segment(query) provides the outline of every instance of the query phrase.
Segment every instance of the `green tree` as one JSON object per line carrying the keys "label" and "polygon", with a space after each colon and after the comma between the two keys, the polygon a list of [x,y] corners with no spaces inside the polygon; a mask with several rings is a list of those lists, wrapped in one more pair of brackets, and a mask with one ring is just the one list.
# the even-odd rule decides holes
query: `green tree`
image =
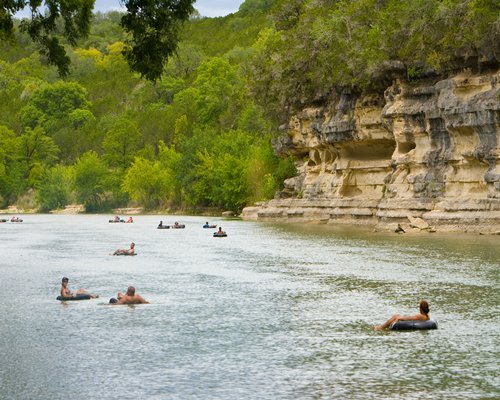
{"label": "green tree", "polygon": [[150,81],[156,81],[162,76],[167,59],[176,51],[179,38],[179,29],[182,22],[187,20],[194,10],[192,5],[195,0],[161,0],[157,1],[145,0],[125,0],[124,4],[127,9],[127,14],[122,17],[121,24],[124,29],[131,37],[126,43],[123,53],[131,68]]}
{"label": "green tree", "polygon": [[59,149],[52,139],[46,135],[41,127],[37,127],[33,129],[27,128],[25,132],[18,138],[17,156],[21,164],[23,173],[23,178],[27,180],[28,187],[33,187],[39,179],[45,167],[51,166],[57,161],[58,157]]}
{"label": "green tree", "polygon": [[13,131],[4,126],[0,125],[0,205],[3,206],[10,204],[14,200],[17,195],[21,193],[25,186],[23,179],[22,168],[18,161],[17,155],[19,144],[19,140]]}
{"label": "green tree", "polygon": [[135,153],[139,150],[142,140],[142,136],[136,125],[133,122],[126,118],[122,118],[115,122],[111,130],[106,133],[102,146],[105,151],[104,159],[108,161],[111,166],[120,168],[124,170],[130,165],[133,160]]}
{"label": "green tree", "polygon": [[84,204],[86,211],[97,211],[103,209],[106,205],[107,198],[106,197],[107,183],[109,179],[109,173],[105,162],[99,157],[97,153],[91,151],[82,155],[77,161],[74,166],[75,190],[77,201]]}
{"label": "green tree", "polygon": [[66,167],[59,165],[57,165],[52,168],[45,170],[36,186],[37,192],[37,200],[40,206],[40,211],[47,212],[51,210],[63,208],[65,206],[69,203],[71,195],[71,189],[74,184],[73,169],[70,167]]}
{"label": "green tree", "polygon": [[[142,0],[123,0],[128,12],[122,17],[121,24],[123,28],[131,37],[127,42],[127,46],[124,50],[124,55],[132,69],[153,82],[160,78],[168,58],[175,52],[177,44],[180,24],[188,19],[193,10],[194,0],[164,0],[160,1]],[[0,3],[0,39],[12,39],[14,31],[14,15],[29,5],[31,12],[31,19],[24,20],[21,25],[21,29],[29,34],[32,40],[39,45],[40,52],[50,64],[57,66],[61,76],[68,76],[70,60],[57,34],[61,33],[72,46],[76,45],[77,40],[88,36],[93,9],[95,0],[45,0],[45,10],[40,0],[14,0]],[[63,25],[59,33],[59,23]]]}

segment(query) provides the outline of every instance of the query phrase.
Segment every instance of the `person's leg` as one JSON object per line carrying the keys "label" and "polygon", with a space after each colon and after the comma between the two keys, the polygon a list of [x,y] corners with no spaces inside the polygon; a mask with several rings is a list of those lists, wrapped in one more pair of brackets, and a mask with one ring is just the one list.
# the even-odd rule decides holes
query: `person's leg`
{"label": "person's leg", "polygon": [[394,315],[383,324],[374,327],[375,330],[383,330],[389,327],[392,323],[396,322],[399,317],[399,314],[395,314],[397,315]]}

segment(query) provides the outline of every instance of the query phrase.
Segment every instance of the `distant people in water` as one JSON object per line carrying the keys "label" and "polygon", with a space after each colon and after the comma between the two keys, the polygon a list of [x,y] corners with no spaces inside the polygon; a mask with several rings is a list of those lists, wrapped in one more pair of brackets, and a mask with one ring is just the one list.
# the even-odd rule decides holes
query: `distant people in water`
{"label": "distant people in water", "polygon": [[23,222],[23,220],[16,216],[13,216],[10,221],[13,222]]}
{"label": "distant people in water", "polygon": [[164,227],[163,222],[164,221],[160,221],[159,226],[158,224],[158,228],[163,228]]}
{"label": "distant people in water", "polygon": [[226,233],[225,232],[225,231],[222,230],[222,227],[219,227],[218,231],[216,233],[221,235]]}
{"label": "distant people in water", "polygon": [[134,222],[132,216],[131,216],[127,219],[126,223],[133,223]]}
{"label": "distant people in water", "polygon": [[118,249],[113,252],[112,255],[131,255],[135,254],[135,243],[132,242],[129,249]]}
{"label": "distant people in water", "polygon": [[61,290],[60,294],[62,299],[74,298],[78,296],[79,295],[88,295],[92,298],[96,298],[100,296],[97,295],[88,293],[89,292],[84,289],[79,289],[75,292],[73,292],[68,288],[68,284],[69,280],[66,276],[62,278],[61,286]]}
{"label": "distant people in water", "polygon": [[128,286],[126,294],[122,294],[121,292],[118,292],[117,297],[117,299],[112,298],[111,300],[110,298],[110,304],[115,304],[119,305],[124,304],[149,304],[148,300],[147,302],[141,295],[135,293],[135,287],[131,286]]}
{"label": "distant people in water", "polygon": [[398,314],[394,315],[388,320],[384,324],[380,325],[374,326],[374,330],[383,330],[388,328],[394,323],[398,321],[425,321],[429,320],[429,310],[430,310],[428,302],[425,300],[421,300],[419,306],[420,310],[419,314],[411,316],[402,316]]}
{"label": "distant people in water", "polygon": [[120,222],[121,220],[119,216],[115,216],[113,219],[114,222]]}

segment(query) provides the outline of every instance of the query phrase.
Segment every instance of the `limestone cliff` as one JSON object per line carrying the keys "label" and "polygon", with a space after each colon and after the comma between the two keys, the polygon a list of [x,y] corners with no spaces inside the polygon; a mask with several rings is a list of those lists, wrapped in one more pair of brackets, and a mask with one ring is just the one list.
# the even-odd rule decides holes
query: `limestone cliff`
{"label": "limestone cliff", "polygon": [[285,182],[285,189],[272,201],[245,208],[241,217],[248,219],[284,219],[292,221],[319,221],[331,223],[374,224],[389,228],[399,223],[406,229],[412,226],[423,229],[500,232],[500,150],[499,146],[500,106],[500,71],[479,75],[464,73],[440,81],[412,83],[396,81],[381,94],[361,94],[345,93],[334,96],[320,106],[305,109],[290,120],[285,133],[275,144],[275,150],[279,153],[291,152],[297,156],[299,175]]}

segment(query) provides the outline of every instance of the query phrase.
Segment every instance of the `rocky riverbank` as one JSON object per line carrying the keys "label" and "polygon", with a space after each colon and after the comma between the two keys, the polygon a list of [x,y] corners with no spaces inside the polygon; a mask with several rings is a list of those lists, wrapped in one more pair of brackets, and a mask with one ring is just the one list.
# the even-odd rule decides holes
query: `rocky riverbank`
{"label": "rocky riverbank", "polygon": [[304,110],[293,117],[284,129],[284,135],[273,145],[280,154],[293,153],[297,159],[298,175],[286,181],[284,190],[273,200],[243,209],[241,216],[246,219],[301,222],[306,221],[336,224],[372,225],[380,229],[392,230],[399,224],[404,230],[453,231],[495,233],[500,231],[500,70],[477,75],[467,71],[447,79],[422,81],[417,84],[397,80],[382,93],[359,94],[347,92],[334,95],[319,105]]}

